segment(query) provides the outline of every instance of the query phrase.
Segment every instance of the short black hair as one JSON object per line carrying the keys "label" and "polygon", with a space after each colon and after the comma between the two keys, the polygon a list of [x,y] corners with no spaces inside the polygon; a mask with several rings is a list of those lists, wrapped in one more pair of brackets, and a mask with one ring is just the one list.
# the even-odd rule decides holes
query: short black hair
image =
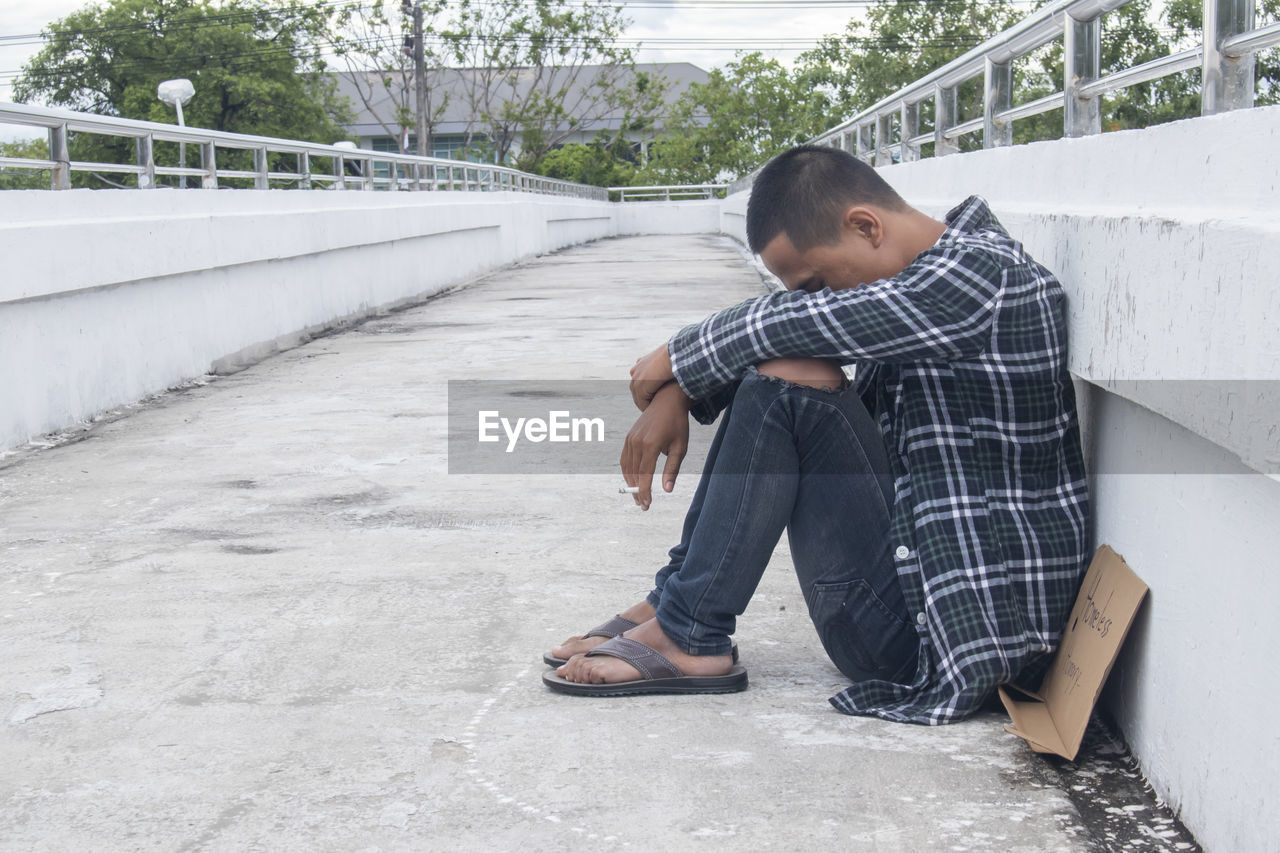
{"label": "short black hair", "polygon": [[757,254],[780,233],[785,233],[797,250],[804,251],[818,244],[829,245],[838,240],[841,218],[850,205],[869,204],[893,211],[903,210],[907,205],[894,189],[870,166],[845,151],[824,146],[801,145],[782,153],[766,164],[754,180],[747,211],[747,236],[750,249]]}

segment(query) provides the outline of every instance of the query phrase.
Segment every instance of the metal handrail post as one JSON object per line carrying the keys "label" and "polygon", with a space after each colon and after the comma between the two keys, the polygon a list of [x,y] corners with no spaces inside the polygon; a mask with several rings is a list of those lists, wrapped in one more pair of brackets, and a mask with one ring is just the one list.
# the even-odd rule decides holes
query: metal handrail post
{"label": "metal handrail post", "polygon": [[218,185],[218,180],[216,162],[216,146],[214,142],[210,141],[200,144],[201,167],[205,173],[202,177],[202,189],[216,189]]}
{"label": "metal handrail post", "polygon": [[309,189],[311,185],[311,179],[309,157],[308,152],[300,152],[297,156],[297,167],[299,174],[299,188],[304,189]]}
{"label": "metal handrail post", "polygon": [[908,103],[904,102],[901,108],[900,127],[901,127],[899,147],[900,152],[899,156],[901,162],[912,162],[920,159],[920,150],[918,145],[911,144],[910,140],[916,137],[919,133],[920,103]]}
{"label": "metal handrail post", "polygon": [[371,191],[375,189],[373,169],[373,159],[369,156],[356,161],[361,164],[361,174],[362,182],[361,189],[367,191]]}
{"label": "metal handrail post", "polygon": [[857,156],[865,162],[868,162],[874,158],[874,145],[875,141],[873,137],[874,123],[870,122],[858,126],[857,131],[857,145],[858,151]]}
{"label": "metal handrail post", "polygon": [[1204,34],[1202,80],[1202,115],[1209,115],[1230,110],[1252,107],[1254,98],[1255,53],[1233,58],[1223,48],[1224,41],[1253,28],[1256,20],[1255,0],[1204,0]]}
{"label": "metal handrail post", "polygon": [[136,160],[137,164],[142,170],[137,176],[137,184],[139,189],[150,189],[156,187],[156,179],[154,155],[154,138],[150,133],[135,138]]}
{"label": "metal handrail post", "polygon": [[875,166],[891,165],[893,161],[889,140],[891,132],[892,114],[878,116],[875,125]]}
{"label": "metal handrail post", "polygon": [[332,159],[334,179],[332,183],[333,188],[337,190],[346,190],[345,159],[342,155],[334,155]]}
{"label": "metal handrail post", "polygon": [[1012,107],[1012,63],[995,63],[988,55],[984,63],[984,103],[983,148],[1007,147],[1013,144],[1012,123],[997,118],[998,114]]}
{"label": "metal handrail post", "polygon": [[261,146],[253,149],[254,153],[254,163],[256,175],[255,174],[254,185],[255,189],[263,190],[269,189],[268,154],[267,150],[265,146]]}
{"label": "metal handrail post", "polygon": [[957,153],[959,149],[958,142],[949,139],[945,133],[957,124],[958,114],[958,93],[955,87],[935,86],[934,97],[935,102],[934,125],[934,156],[939,157]]}
{"label": "metal handrail post", "polygon": [[1064,47],[1064,135],[1074,138],[1101,133],[1101,100],[1099,96],[1081,96],[1081,87],[1099,78],[1101,71],[1101,20],[1098,16],[1082,22],[1068,15],[1065,20]]}
{"label": "metal handrail post", "polygon": [[56,190],[70,189],[70,164],[67,123],[61,123],[49,129],[49,152],[50,160],[56,164],[51,171],[51,189]]}

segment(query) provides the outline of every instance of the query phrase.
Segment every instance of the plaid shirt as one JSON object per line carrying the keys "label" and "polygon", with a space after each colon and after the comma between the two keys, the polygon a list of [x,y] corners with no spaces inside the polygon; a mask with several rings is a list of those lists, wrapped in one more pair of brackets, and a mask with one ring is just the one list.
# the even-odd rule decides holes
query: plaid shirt
{"label": "plaid shirt", "polygon": [[1088,496],[1072,384],[1066,366],[1065,299],[1060,283],[1005,232],[984,201],[975,195],[947,214],[945,234],[897,276],[848,290],[778,291],[730,307],[680,331],[669,343],[673,371],[681,387],[698,403],[693,412],[702,423],[711,422],[747,366],[777,357],[812,356],[857,363],[857,391],[878,420],[890,455],[895,494],[890,543],[903,592],[921,643],[918,668],[910,683],[857,682],[830,700],[842,712],[931,725],[952,721],[977,711],[998,684],[1014,680],[1035,688],[1057,645],[1087,563]]}

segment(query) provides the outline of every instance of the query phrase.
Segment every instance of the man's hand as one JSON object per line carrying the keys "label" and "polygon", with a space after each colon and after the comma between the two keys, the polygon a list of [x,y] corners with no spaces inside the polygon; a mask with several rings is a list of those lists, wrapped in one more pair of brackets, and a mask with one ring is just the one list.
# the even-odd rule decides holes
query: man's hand
{"label": "man's hand", "polygon": [[638,359],[630,371],[631,378],[630,389],[635,404],[641,411],[645,410],[660,389],[675,378],[674,377],[666,342],[654,350]]}
{"label": "man's hand", "polygon": [[637,504],[647,511],[651,503],[651,486],[658,456],[663,453],[667,457],[662,476],[664,491],[672,491],[682,461],[688,449],[690,398],[672,381],[657,391],[627,435],[620,460],[621,468],[626,484],[639,487],[639,492],[633,496]]}

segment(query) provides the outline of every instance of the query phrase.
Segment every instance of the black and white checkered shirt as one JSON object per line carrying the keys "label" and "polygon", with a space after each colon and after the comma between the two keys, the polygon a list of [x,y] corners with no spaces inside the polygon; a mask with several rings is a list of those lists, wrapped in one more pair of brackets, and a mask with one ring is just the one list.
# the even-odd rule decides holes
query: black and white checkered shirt
{"label": "black and white checkered shirt", "polygon": [[693,414],[709,423],[746,367],[776,357],[823,357],[857,365],[857,390],[870,411],[877,413],[896,483],[891,536],[897,570],[921,643],[918,669],[910,683],[860,682],[831,698],[841,712],[938,725],[975,712],[1001,682],[1016,681],[1032,686],[1055,650],[1088,560],[1088,492],[1079,438],[1074,392],[1066,365],[1065,299],[1060,283],[1007,234],[981,198],[971,197],[947,215],[944,235],[897,276],[848,290],[774,292],[728,308],[682,330],[669,343],[673,371],[681,387],[698,403]]}

